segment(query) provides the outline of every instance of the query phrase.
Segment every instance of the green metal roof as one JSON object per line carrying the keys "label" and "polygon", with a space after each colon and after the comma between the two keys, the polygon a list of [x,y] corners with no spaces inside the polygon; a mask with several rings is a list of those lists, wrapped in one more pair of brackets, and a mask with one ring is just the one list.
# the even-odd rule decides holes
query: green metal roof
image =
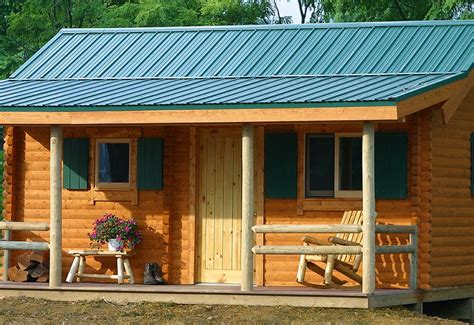
{"label": "green metal roof", "polygon": [[0,82],[0,107],[28,107],[33,110],[37,107],[75,107],[136,106],[196,105],[311,103],[385,102],[399,100],[464,76],[473,65],[473,33],[474,21],[429,21],[421,22],[361,23],[297,25],[105,29],[65,29],[61,31],[6,81]]}

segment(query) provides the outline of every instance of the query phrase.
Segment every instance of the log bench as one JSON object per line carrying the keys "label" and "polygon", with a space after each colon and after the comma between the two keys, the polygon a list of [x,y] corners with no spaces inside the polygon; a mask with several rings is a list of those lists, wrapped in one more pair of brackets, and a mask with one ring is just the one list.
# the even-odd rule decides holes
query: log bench
{"label": "log bench", "polygon": [[[77,282],[81,282],[82,278],[116,279],[117,279],[118,284],[124,284],[124,279],[128,279],[128,284],[134,284],[134,279],[131,267],[128,258],[134,254],[127,252],[104,251],[98,250],[73,250],[66,252],[70,255],[74,255],[74,259],[65,282],[72,283],[75,277],[77,278]],[[88,256],[111,257],[115,257],[117,261],[117,274],[108,275],[106,274],[88,274],[84,273],[85,263],[85,258]]]}

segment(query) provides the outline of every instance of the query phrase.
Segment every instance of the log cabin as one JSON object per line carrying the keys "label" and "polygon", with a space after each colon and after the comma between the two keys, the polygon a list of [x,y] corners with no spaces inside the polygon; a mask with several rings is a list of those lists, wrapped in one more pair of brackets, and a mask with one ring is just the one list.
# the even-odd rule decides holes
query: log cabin
{"label": "log cabin", "polygon": [[[0,86],[0,124],[4,125],[4,161],[3,217],[8,222],[49,223],[50,231],[17,231],[8,240],[47,243],[50,254],[50,287],[59,290],[74,290],[63,283],[72,261],[68,249],[87,249],[92,222],[106,213],[136,219],[145,235],[130,261],[137,283],[142,281],[144,263],[159,262],[171,289],[160,287],[161,293],[175,294],[173,302],[196,302],[196,298],[175,298],[184,289],[203,293],[201,283],[212,284],[221,297],[208,299],[217,303],[234,283],[243,293],[230,292],[237,297],[246,297],[246,303],[278,303],[326,306],[372,307],[474,297],[474,148],[473,33],[474,21],[407,22],[248,26],[100,29],[63,29]],[[303,285],[296,281],[302,234],[313,228],[312,236],[325,241],[330,234],[323,225],[338,225],[345,211],[363,210],[363,223],[355,232],[364,234],[360,248],[362,285],[350,304],[344,286],[321,290],[311,286],[322,284],[323,274],[309,271]],[[87,259],[86,268],[90,272],[114,272],[113,262],[99,259]],[[333,276],[350,286],[355,283],[336,271]],[[13,261],[20,252],[13,251],[4,255]],[[130,291],[156,292],[143,286]],[[343,224],[331,233],[349,231]],[[14,288],[0,287],[6,295]]]}

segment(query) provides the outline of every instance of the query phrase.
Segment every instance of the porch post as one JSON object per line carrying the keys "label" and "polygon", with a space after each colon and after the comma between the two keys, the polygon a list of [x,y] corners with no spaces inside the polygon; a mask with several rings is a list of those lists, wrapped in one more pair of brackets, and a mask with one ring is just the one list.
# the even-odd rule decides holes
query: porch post
{"label": "porch post", "polygon": [[252,229],[254,213],[254,162],[253,143],[254,139],[253,134],[253,128],[252,124],[247,123],[243,125],[242,134],[242,236],[241,259],[241,266],[242,270],[241,281],[241,291],[251,291],[253,288],[253,254],[251,250],[252,249],[253,237]]}
{"label": "porch post", "polygon": [[60,287],[62,280],[62,164],[62,145],[63,139],[61,126],[53,125],[50,131],[50,262],[49,287]]}
{"label": "porch post", "polygon": [[362,292],[370,294],[375,292],[375,219],[376,215],[375,208],[375,183],[374,176],[375,172],[374,165],[374,124],[371,122],[364,122],[363,127],[362,152],[363,197],[363,224],[362,228],[363,232],[363,246],[362,250],[363,256],[363,275]]}

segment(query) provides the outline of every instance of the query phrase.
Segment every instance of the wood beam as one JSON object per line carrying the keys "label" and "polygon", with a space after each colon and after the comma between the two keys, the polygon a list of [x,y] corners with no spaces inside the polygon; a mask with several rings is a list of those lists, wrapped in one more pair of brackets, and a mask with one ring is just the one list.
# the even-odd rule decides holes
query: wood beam
{"label": "wood beam", "polygon": [[474,70],[472,70],[469,75],[464,81],[462,85],[458,91],[451,96],[451,98],[446,101],[442,106],[443,112],[444,123],[447,124],[461,104],[466,97],[473,86],[474,82]]}
{"label": "wood beam", "polygon": [[129,111],[99,111],[77,112],[2,112],[0,119],[0,125],[49,125],[53,124],[72,125],[107,125],[140,124],[144,125],[153,124],[236,123],[254,123],[258,122],[269,123],[278,123],[332,121],[397,121],[397,106],[367,106],[365,107],[326,107],[304,108],[280,108],[248,109],[224,109],[202,110],[151,110]]}
{"label": "wood beam", "polygon": [[444,102],[451,98],[453,94],[457,94],[465,83],[465,79],[461,79],[435,89],[425,92],[421,94],[401,101],[397,103],[398,118],[402,118],[406,116],[427,108],[434,105]]}
{"label": "wood beam", "polygon": [[362,293],[371,294],[375,292],[375,219],[376,215],[375,210],[375,182],[374,178],[375,174],[374,161],[374,124],[371,122],[365,122],[363,126],[362,149],[363,201],[363,223],[362,227],[363,237],[362,245],[363,261],[363,274]]}
{"label": "wood beam", "polygon": [[50,264],[49,287],[55,288],[61,286],[62,278],[62,164],[62,141],[63,143],[62,127],[57,125],[52,125],[50,132]]}
{"label": "wood beam", "polygon": [[253,124],[244,124],[242,130],[242,236],[241,259],[242,278],[241,281],[241,291],[253,291],[253,255],[252,251],[253,241],[253,234],[252,230],[254,215],[254,154],[253,150],[254,140]]}

